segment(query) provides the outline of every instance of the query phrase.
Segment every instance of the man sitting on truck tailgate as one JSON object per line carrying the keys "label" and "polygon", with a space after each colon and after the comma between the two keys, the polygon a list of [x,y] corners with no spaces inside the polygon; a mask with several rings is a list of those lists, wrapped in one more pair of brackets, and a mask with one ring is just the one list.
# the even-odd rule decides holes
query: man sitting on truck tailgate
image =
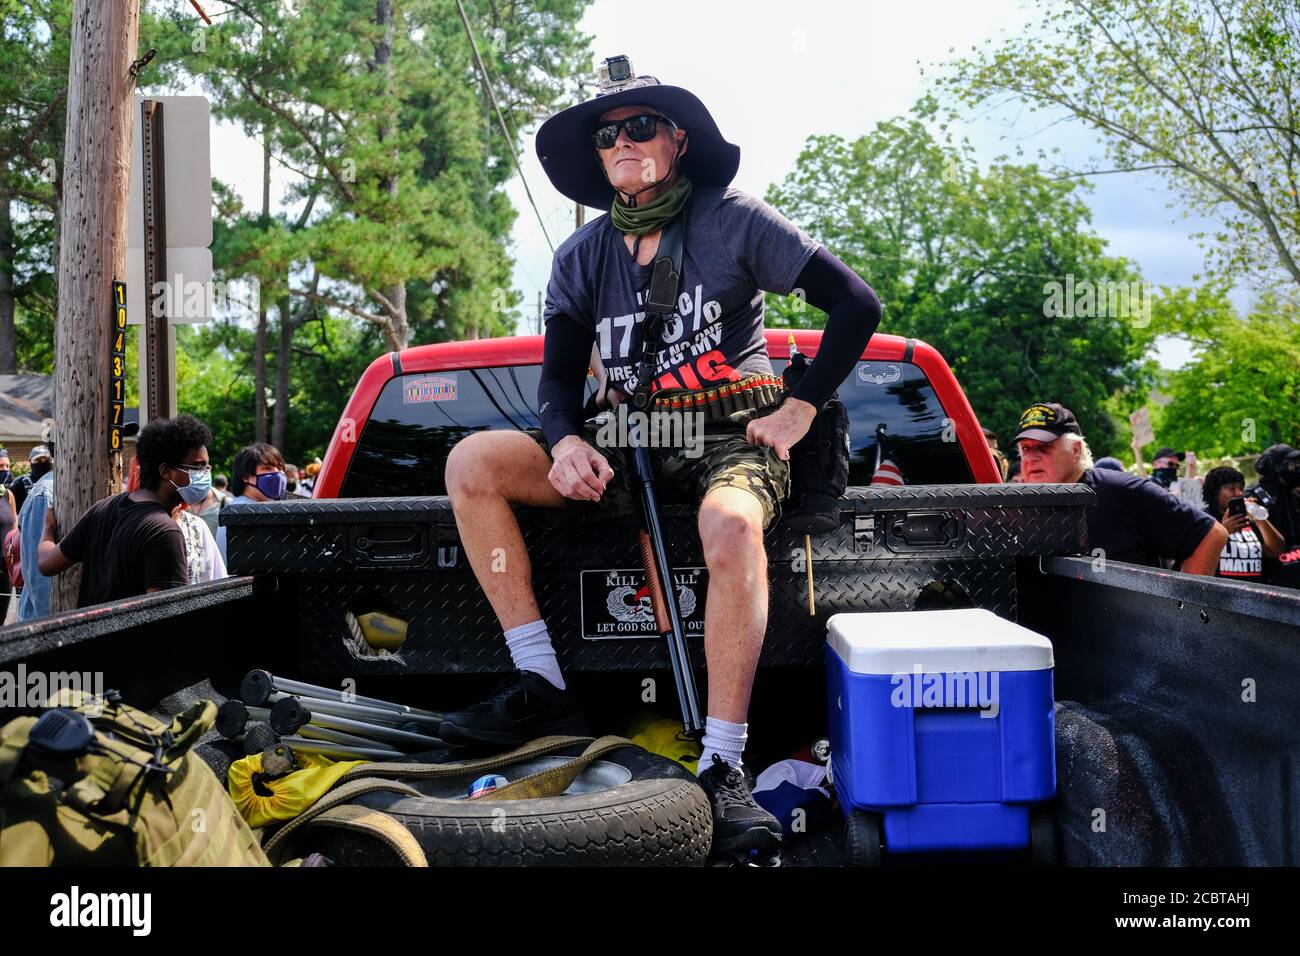
{"label": "man sitting on truck tailgate", "polygon": [[789,449],[805,435],[818,410],[853,368],[880,320],[880,304],[871,289],[839,260],[765,203],[728,187],[739,165],[739,149],[724,140],[704,105],[687,90],[632,76],[625,58],[613,58],[603,94],[551,117],[537,133],[538,153],[556,189],[583,205],[612,210],[576,231],[556,252],[547,296],[544,356],[538,396],[541,430],[474,432],[455,446],[447,461],[446,482],[465,552],[500,622],[518,672],[491,699],[447,717],[439,732],[447,742],[513,745],[547,733],[582,732],[585,727],[563,677],[532,588],[529,560],[511,505],[619,508],[630,502],[630,450],[598,437],[598,425],[584,420],[583,391],[589,364],[603,372],[600,406],[616,405],[635,393],[644,339],[644,293],[664,227],[683,209],[684,248],[677,309],[666,322],[651,389],[701,390],[725,382],[759,382],[773,376],[763,339],[764,289],[784,294],[800,288],[806,301],[830,314],[817,359],[778,411],[742,424],[707,423],[702,449],[651,448],[665,501],[675,497],[699,507],[698,528],[709,573],[705,626],[709,697],[699,780],[714,802],[716,848],[762,830],[780,832],[775,819],[757,806],[740,772],[749,699],[767,622],[765,531],[774,525],[789,490]]}
{"label": "man sitting on truck tailgate", "polygon": [[210,471],[207,448],[213,438],[208,428],[192,416],[183,415],[174,419],[152,422],[140,431],[136,447],[140,480],[139,489],[110,496],[94,503],[56,545],[54,507],[47,509],[44,531],[39,548],[39,568],[44,575],[57,575],[79,562],[84,563],[77,606],[83,607],[187,584],[185,547],[181,531],[171,514],[183,501],[200,500],[207,494]]}
{"label": "man sitting on truck tailgate", "polygon": [[1014,441],[1019,445],[1025,483],[1084,482],[1096,491],[1096,503],[1088,509],[1087,519],[1089,548],[1100,549],[1105,559],[1154,566],[1164,557],[1181,562],[1181,570],[1188,574],[1213,575],[1228,533],[1211,515],[1171,495],[1155,483],[1127,473],[1094,467],[1090,452],[1073,413],[1056,403],[1037,403],[1023,412]]}

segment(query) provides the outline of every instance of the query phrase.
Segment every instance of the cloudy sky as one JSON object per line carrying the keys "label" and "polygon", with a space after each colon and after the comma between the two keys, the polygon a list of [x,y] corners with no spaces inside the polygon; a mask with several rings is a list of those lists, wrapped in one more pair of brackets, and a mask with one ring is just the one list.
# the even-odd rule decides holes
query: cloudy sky
{"label": "cloudy sky", "polygon": [[[830,132],[855,139],[880,121],[907,112],[941,65],[989,39],[1018,34],[1038,18],[1034,4],[1023,0],[917,0],[902,4],[880,0],[746,0],[656,0],[595,0],[581,23],[597,58],[627,53],[635,70],[690,89],[706,103],[727,139],[741,146],[741,164],[734,186],[759,196],[790,172],[807,136]],[[1114,175],[1093,178],[1095,188],[1087,200],[1094,211],[1093,228],[1109,242],[1110,252],[1135,259],[1149,282],[1172,285],[1191,282],[1203,263],[1202,252],[1188,235],[1207,226],[1204,221],[1183,219],[1174,195],[1152,176]],[[542,225],[556,247],[574,228],[574,207],[551,187],[537,161],[530,130],[523,145],[521,164],[542,217],[533,214],[517,176],[507,189],[520,213],[513,232],[514,284],[522,295],[526,320],[520,331],[532,331],[538,291],[544,291],[550,268],[550,250]],[[1028,156],[1057,146],[1068,165],[1080,169],[1098,150],[1094,135],[1070,123],[1048,124],[1041,114],[1013,111],[997,117],[966,121],[956,132],[971,141],[982,164],[1021,145]],[[236,186],[250,206],[260,203],[260,154],[257,146],[233,129],[220,129],[213,136],[213,175]],[[1188,355],[1180,343],[1167,343],[1160,350],[1161,363],[1178,366]]]}

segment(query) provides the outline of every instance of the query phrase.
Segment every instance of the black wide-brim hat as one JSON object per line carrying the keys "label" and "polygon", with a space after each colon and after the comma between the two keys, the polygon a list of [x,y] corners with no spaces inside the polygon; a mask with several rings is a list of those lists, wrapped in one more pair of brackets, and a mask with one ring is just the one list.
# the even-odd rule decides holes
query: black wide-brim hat
{"label": "black wide-brim hat", "polygon": [[[610,210],[616,192],[604,175],[591,135],[601,114],[622,106],[647,106],[667,116],[688,133],[688,149],[680,164],[681,171],[696,187],[729,186],[739,168],[740,148],[726,141],[704,104],[692,93],[682,88],[660,84],[655,80],[645,85],[635,85],[597,96],[557,113],[544,122],[538,131],[535,142],[537,154],[548,177],[557,190],[570,199],[589,207]],[[642,82],[654,80],[650,77],[639,77]]]}

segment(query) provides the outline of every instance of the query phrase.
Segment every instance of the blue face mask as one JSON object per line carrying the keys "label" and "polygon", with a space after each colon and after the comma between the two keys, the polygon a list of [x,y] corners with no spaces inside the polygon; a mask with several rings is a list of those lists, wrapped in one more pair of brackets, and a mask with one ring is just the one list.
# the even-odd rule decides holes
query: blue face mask
{"label": "blue face mask", "polygon": [[283,470],[256,476],[255,485],[259,492],[271,500],[280,500],[284,495],[287,485],[287,477]]}
{"label": "blue face mask", "polygon": [[8,483],[10,479],[11,475],[11,470],[0,470],[0,486]]}
{"label": "blue face mask", "polygon": [[188,471],[189,483],[185,486],[174,485],[177,489],[182,499],[186,504],[195,505],[205,500],[211,488],[211,471],[209,469],[199,473]]}

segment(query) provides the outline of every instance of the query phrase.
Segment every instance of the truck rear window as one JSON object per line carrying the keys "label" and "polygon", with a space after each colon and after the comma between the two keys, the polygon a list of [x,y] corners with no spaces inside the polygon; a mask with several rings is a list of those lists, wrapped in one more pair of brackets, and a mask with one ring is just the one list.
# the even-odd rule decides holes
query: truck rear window
{"label": "truck rear window", "polygon": [[[535,407],[540,365],[405,374],[387,382],[361,434],[340,492],[341,497],[445,495],[444,465],[451,448],[470,431],[507,428],[519,430],[541,427]],[[849,484],[869,485],[876,458],[876,424],[886,423],[889,446],[908,484],[971,483],[972,474],[940,404],[922,370],[909,363],[863,361],[838,391],[850,414],[852,454]],[[772,358],[773,368],[779,375],[787,360]],[[588,379],[587,396],[594,391],[594,380]]]}

